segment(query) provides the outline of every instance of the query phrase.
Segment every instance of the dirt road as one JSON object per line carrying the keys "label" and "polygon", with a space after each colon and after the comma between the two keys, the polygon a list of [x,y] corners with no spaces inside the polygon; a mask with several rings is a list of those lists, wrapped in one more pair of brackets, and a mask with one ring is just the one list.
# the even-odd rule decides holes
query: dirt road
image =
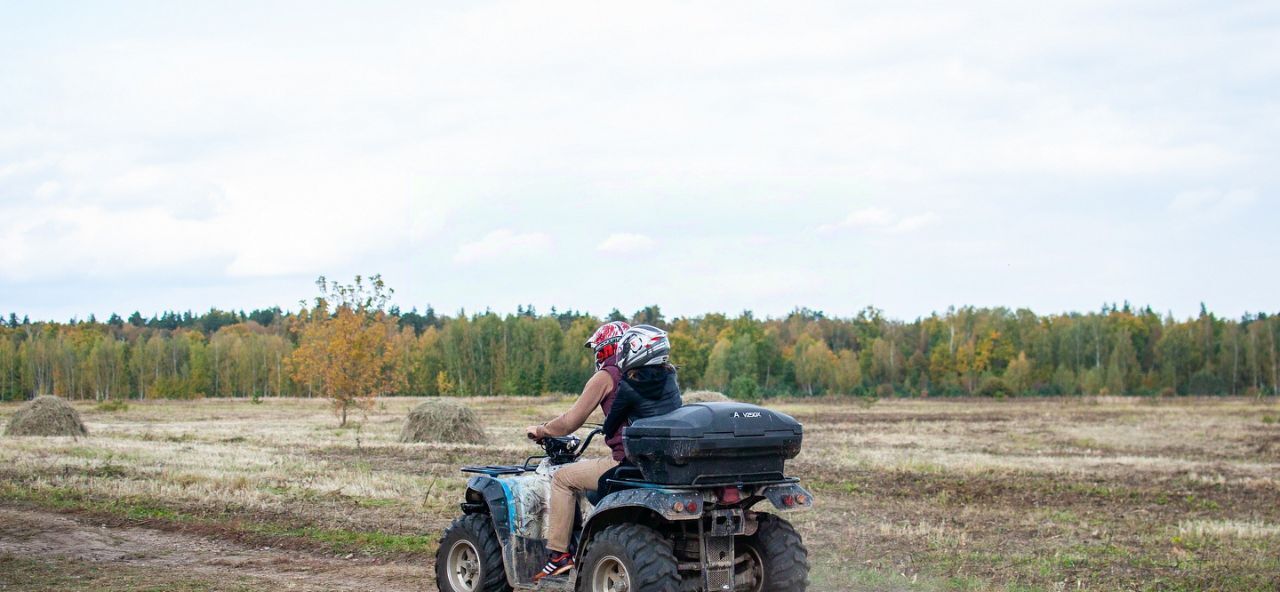
{"label": "dirt road", "polygon": [[0,557],[4,557],[4,569],[0,569],[0,590],[132,589],[130,582],[147,582],[153,586],[158,578],[171,585],[155,589],[226,590],[375,591],[389,592],[433,589],[427,566],[385,562],[373,559],[326,556],[291,550],[249,547],[190,534],[135,527],[112,527],[84,522],[76,516],[0,506]]}

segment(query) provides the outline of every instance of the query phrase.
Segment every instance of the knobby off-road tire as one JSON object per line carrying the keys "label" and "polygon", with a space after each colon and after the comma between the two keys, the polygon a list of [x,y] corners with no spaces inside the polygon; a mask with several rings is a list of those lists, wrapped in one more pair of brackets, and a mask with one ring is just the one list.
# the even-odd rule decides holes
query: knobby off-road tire
{"label": "knobby off-road tire", "polygon": [[758,518],[758,528],[755,534],[745,539],[745,543],[754,550],[763,563],[764,583],[762,590],[769,592],[805,592],[808,585],[809,566],[807,552],[801,537],[790,523],[783,518],[770,514],[760,514]]}
{"label": "knobby off-road tire", "polygon": [[[501,546],[493,527],[490,516],[483,514],[470,514],[458,518],[446,529],[436,555],[436,581],[439,592],[508,592],[512,590],[507,581],[503,562]],[[467,555],[466,544],[470,544],[470,550],[479,564],[467,572],[469,577],[459,578],[471,582],[472,588],[454,585],[456,573],[450,573],[450,554],[457,552]]]}
{"label": "knobby off-road tire", "polygon": [[593,580],[598,568],[608,568],[610,560],[620,562],[629,580],[629,592],[679,592],[681,582],[671,542],[652,528],[636,524],[621,524],[608,527],[596,534],[588,544],[582,563],[578,567],[578,592],[605,592],[605,589],[597,589]]}

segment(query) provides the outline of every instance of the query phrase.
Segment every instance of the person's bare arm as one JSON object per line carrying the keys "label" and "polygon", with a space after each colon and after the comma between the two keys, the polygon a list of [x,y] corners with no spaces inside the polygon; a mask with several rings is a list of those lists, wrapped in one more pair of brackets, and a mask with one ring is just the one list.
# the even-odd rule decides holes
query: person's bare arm
{"label": "person's bare arm", "polygon": [[589,380],[584,387],[583,391],[570,409],[563,414],[540,427],[538,431],[538,437],[554,437],[563,436],[574,432],[582,426],[598,406],[608,392],[613,388],[612,379],[608,373],[603,371],[598,371]]}

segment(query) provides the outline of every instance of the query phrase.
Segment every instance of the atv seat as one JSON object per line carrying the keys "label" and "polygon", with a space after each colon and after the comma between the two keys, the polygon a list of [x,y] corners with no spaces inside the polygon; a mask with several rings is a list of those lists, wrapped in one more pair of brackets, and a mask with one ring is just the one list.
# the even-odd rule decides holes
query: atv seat
{"label": "atv seat", "polygon": [[627,488],[619,485],[614,481],[637,480],[642,480],[643,476],[639,468],[624,459],[621,464],[607,471],[600,477],[596,490],[586,492],[586,499],[594,506],[602,499],[613,492]]}

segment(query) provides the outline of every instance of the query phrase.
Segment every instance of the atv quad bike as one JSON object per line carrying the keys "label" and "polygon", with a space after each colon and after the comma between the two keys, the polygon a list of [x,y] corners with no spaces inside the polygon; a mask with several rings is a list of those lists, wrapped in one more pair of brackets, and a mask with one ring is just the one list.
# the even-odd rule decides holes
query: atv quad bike
{"label": "atv quad bike", "polygon": [[793,526],[777,514],[761,512],[758,507],[784,513],[811,508],[812,495],[783,472],[784,461],[795,457],[800,447],[802,426],[789,416],[752,405],[733,403],[704,403],[685,406],[669,414],[637,421],[623,432],[628,462],[601,477],[599,490],[580,498],[573,548],[576,570],[533,582],[546,558],[546,520],[552,475],[560,466],[578,459],[601,429],[592,429],[584,441],[574,436],[542,439],[543,455],[531,456],[518,466],[465,466],[462,471],[475,474],[468,483],[461,515],[445,532],[436,555],[436,581],[441,592],[483,592],[547,590],[586,592],[804,592],[808,582],[807,550]]}

